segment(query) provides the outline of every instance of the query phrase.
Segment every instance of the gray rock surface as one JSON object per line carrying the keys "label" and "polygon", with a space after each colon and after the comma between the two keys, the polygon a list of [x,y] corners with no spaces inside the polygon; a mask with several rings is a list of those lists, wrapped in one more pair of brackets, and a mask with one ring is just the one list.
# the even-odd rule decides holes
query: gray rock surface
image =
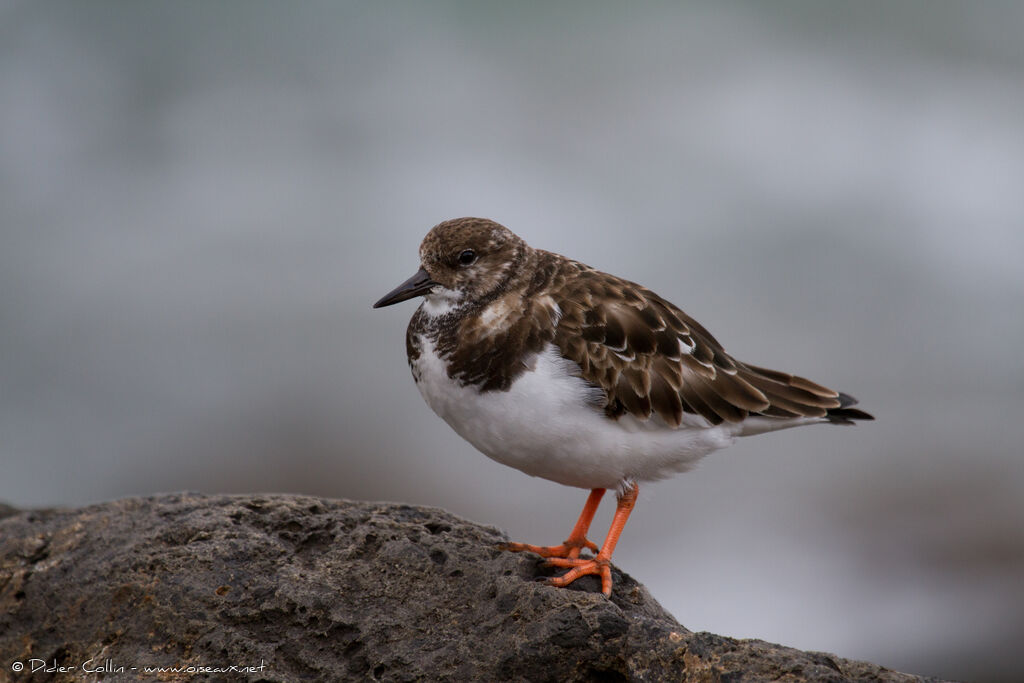
{"label": "gray rock surface", "polygon": [[[529,681],[925,681],[867,663],[750,640],[687,631],[630,577],[615,570],[613,598],[604,599],[594,576],[579,580],[571,589],[554,589],[536,581],[549,573],[535,555],[501,552],[496,546],[507,538],[498,530],[468,522],[439,509],[283,495],[214,496],[175,494],[120,500],[79,509],[21,512],[0,520],[0,680],[25,681],[141,680],[360,681],[506,680]],[[182,671],[148,672],[146,666],[185,667]]]}

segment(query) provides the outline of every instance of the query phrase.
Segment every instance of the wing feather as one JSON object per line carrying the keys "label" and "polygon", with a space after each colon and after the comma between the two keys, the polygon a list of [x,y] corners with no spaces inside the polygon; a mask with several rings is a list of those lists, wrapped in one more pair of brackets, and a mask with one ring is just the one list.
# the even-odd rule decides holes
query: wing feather
{"label": "wing feather", "polygon": [[807,416],[864,419],[861,412],[842,404],[838,393],[804,378],[739,362],[730,356],[705,328],[669,302],[644,287],[570,262],[571,270],[550,293],[562,312],[553,340],[564,355],[579,364],[583,378],[605,391],[605,411],[612,419],[628,414],[645,421],[655,415],[672,427],[681,425],[684,413],[698,414],[712,424],[737,423],[752,415],[783,418]]}

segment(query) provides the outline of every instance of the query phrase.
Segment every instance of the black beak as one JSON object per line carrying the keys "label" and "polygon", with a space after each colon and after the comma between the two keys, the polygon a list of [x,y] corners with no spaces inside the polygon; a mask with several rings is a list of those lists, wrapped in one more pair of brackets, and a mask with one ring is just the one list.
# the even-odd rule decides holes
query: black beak
{"label": "black beak", "polygon": [[427,272],[421,267],[413,276],[401,284],[383,297],[374,304],[373,308],[378,308],[398,303],[407,300],[416,296],[427,294],[437,283],[431,280]]}

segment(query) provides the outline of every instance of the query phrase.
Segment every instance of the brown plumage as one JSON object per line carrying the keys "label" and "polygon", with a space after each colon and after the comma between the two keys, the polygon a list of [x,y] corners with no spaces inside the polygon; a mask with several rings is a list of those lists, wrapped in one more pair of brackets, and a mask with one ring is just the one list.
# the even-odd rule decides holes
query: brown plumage
{"label": "brown plumage", "polygon": [[[627,413],[644,420],[655,413],[672,427],[681,424],[681,411],[701,415],[711,423],[740,422],[752,414],[774,417],[826,417],[851,404],[840,401],[840,394],[803,378],[746,364],[733,359],[709,332],[671,303],[642,286],[553,255],[567,275],[561,286],[548,290],[563,312],[553,338],[563,354],[581,366],[582,376],[607,392],[606,412],[612,417]],[[847,411],[835,417],[868,419],[859,411]]]}
{"label": "brown plumage", "polygon": [[506,390],[528,366],[528,359],[553,341],[564,357],[578,364],[581,376],[604,392],[604,411],[611,420],[627,414],[644,421],[656,416],[673,428],[681,425],[684,412],[701,416],[711,424],[740,423],[751,415],[778,418],[820,417],[839,423],[872,417],[851,407],[855,399],[800,377],[743,363],[731,357],[706,329],[673,304],[647,288],[554,253],[532,248],[504,227],[485,219],[469,218],[443,222],[423,241],[421,258],[435,267],[431,275],[440,281],[450,274],[452,290],[463,284],[457,256],[468,249],[501,263],[471,283],[475,288],[458,319],[433,318],[420,308],[410,322],[407,342],[411,361],[418,354],[412,337],[427,330],[450,363],[452,377],[485,391]]}
{"label": "brown plumage", "polygon": [[[730,356],[704,327],[651,290],[556,254],[533,248],[496,222],[465,217],[441,223],[429,232],[420,247],[421,270],[374,305],[387,306],[422,294],[426,299],[410,320],[406,340],[410,366],[426,402],[460,434],[489,457],[527,473],[592,491],[578,523],[563,545],[547,547],[510,544],[508,548],[539,553],[570,572],[549,582],[561,587],[586,574],[599,574],[604,594],[611,594],[610,557],[635,501],[638,481],[655,480],[689,468],[708,452],[727,446],[740,436],[816,422],[846,423],[874,418],[853,407],[856,400],[803,378],[741,362]],[[619,488],[618,506],[607,539],[595,558],[581,558],[581,550],[598,548],[584,537],[605,489]]]}

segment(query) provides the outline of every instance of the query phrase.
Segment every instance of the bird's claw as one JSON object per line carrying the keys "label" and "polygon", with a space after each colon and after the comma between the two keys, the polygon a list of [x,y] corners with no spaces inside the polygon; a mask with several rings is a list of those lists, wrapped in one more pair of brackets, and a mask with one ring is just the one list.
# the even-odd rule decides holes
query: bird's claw
{"label": "bird's claw", "polygon": [[583,549],[588,549],[596,553],[599,549],[597,545],[585,538],[574,539],[570,538],[560,545],[554,546],[538,546],[527,544],[510,542],[501,544],[501,549],[514,552],[531,552],[544,558],[555,559],[577,559]]}
{"label": "bird's claw", "polygon": [[597,575],[601,578],[602,593],[607,597],[611,597],[612,581],[609,560],[599,556],[591,559],[550,558],[547,563],[552,566],[571,568],[564,575],[547,579],[547,584],[558,587],[564,587],[584,576],[591,575]]}

